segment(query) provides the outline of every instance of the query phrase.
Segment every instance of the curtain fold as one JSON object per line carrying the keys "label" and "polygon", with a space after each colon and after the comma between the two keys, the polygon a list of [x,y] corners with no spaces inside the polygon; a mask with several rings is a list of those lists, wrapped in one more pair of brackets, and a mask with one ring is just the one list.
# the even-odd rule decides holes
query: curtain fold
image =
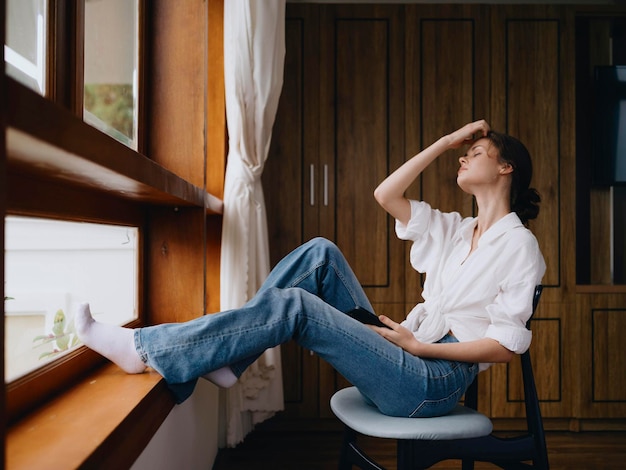
{"label": "curtain fold", "polygon": [[[229,137],[229,150],[225,180],[221,262],[221,310],[239,308],[253,296],[269,273],[270,265],[266,212],[261,177],[268,154],[273,126],[283,81],[285,46],[285,0],[225,0],[224,5],[224,64],[227,124]],[[241,441],[254,425],[284,408],[280,348],[276,347],[267,351],[246,371],[237,385],[226,391],[226,444],[232,447]]]}

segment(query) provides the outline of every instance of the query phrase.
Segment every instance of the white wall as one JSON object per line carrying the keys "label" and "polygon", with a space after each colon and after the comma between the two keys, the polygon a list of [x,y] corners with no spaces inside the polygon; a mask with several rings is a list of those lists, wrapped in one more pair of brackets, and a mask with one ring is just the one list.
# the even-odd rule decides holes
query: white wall
{"label": "white wall", "polygon": [[195,470],[208,470],[212,467],[218,451],[218,404],[219,388],[201,378],[192,396],[182,404],[176,405],[132,467],[132,470],[170,470],[174,469]]}

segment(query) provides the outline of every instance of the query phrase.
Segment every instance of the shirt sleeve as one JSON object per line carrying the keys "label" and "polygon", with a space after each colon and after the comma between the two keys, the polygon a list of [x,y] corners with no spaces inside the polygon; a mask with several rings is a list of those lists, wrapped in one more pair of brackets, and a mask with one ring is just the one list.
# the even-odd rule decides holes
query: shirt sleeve
{"label": "shirt sleeve", "polygon": [[534,237],[515,250],[509,250],[509,254],[501,264],[503,268],[499,284],[499,293],[492,304],[487,306],[487,311],[491,321],[484,336],[495,340],[514,353],[522,354],[529,348],[532,337],[531,331],[526,328],[526,324],[532,314],[532,305],[535,286],[540,283],[545,271],[545,263]]}
{"label": "shirt sleeve", "polygon": [[447,213],[434,209],[426,202],[413,200],[409,200],[411,207],[411,216],[409,222],[405,225],[396,219],[396,234],[399,239],[413,241],[410,253],[410,261],[413,268],[422,273],[430,271],[434,265],[439,263],[445,250],[453,236],[457,234],[462,219],[459,213],[455,212]]}

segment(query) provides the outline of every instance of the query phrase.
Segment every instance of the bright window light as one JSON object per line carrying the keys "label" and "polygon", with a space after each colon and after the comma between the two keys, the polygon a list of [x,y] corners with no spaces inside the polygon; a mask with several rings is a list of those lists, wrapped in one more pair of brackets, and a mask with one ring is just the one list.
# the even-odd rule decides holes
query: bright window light
{"label": "bright window light", "polygon": [[121,325],[137,318],[138,278],[138,229],[134,227],[62,221],[39,218],[8,216],[5,222],[5,382],[9,382],[24,375],[61,356],[79,345],[74,333],[73,318],[77,305],[89,301],[92,312],[97,319],[106,323]]}
{"label": "bright window light", "polygon": [[46,79],[46,28],[47,0],[7,0],[6,31],[6,43],[4,47],[5,57],[5,65],[7,74],[40,94],[45,95]]}

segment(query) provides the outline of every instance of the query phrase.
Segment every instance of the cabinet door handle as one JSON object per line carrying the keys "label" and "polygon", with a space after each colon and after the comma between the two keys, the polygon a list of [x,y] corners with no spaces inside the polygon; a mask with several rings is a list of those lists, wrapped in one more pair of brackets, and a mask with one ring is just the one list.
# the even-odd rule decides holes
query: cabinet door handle
{"label": "cabinet door handle", "polygon": [[313,206],[315,205],[315,186],[314,181],[315,183],[315,177],[314,173],[315,173],[314,165],[312,163],[310,166],[310,205]]}
{"label": "cabinet door handle", "polygon": [[324,206],[328,206],[328,165],[324,163],[324,176],[323,197],[323,202]]}

